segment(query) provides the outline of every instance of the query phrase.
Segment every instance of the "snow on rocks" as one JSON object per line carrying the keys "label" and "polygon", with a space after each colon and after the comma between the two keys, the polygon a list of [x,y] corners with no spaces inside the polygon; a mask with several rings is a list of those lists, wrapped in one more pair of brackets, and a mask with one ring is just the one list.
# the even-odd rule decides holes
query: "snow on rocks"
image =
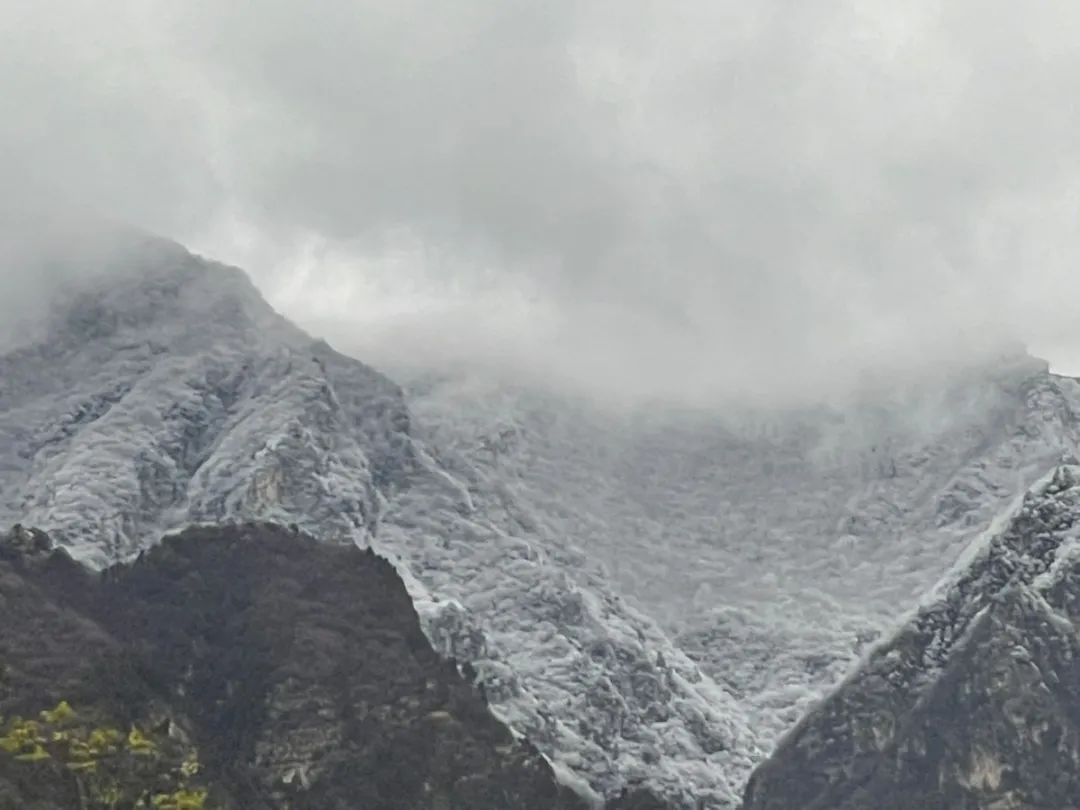
{"label": "snow on rocks", "polygon": [[551,533],[499,477],[424,443],[399,388],[380,374],[312,339],[272,312],[240,271],[197,259],[173,244],[150,242],[133,249],[126,266],[64,294],[38,340],[0,357],[0,523],[21,523],[46,529],[77,558],[97,568],[133,556],[164,533],[188,524],[257,519],[296,525],[328,541],[371,545],[397,563],[435,647],[473,669],[495,711],[548,755],[564,773],[572,773],[603,795],[637,781],[687,807],[698,799],[716,807],[735,806],[739,787],[760,754],[746,719],[731,696],[702,673],[652,620],[620,598],[600,565],[565,536]]}

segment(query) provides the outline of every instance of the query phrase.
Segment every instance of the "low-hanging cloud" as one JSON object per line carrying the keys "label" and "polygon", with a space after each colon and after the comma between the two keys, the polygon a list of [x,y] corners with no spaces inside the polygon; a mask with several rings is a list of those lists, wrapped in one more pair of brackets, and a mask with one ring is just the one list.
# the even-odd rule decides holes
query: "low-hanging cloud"
{"label": "low-hanging cloud", "polygon": [[62,204],[135,222],[247,267],[274,302],[295,318],[380,362],[482,362],[625,395],[704,399],[752,394],[806,395],[852,384],[866,368],[919,366],[928,357],[959,360],[1013,338],[1080,356],[1078,206],[1080,189],[1080,9],[1065,1],[1023,5],[997,0],[910,3],[555,0],[253,2],[69,0],[35,5],[0,0],[8,24],[0,27],[0,184],[7,196],[45,209]]}

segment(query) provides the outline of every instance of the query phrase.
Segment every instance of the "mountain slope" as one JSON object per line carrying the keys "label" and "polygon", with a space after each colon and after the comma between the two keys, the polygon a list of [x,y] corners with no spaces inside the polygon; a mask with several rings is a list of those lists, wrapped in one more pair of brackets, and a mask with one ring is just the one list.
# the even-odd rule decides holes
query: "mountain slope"
{"label": "mountain slope", "polygon": [[1024,490],[1080,446],[1080,383],[1048,373],[1044,363],[1022,356],[1006,356],[990,364],[957,370],[942,378],[895,386],[846,404],[799,411],[747,414],[675,411],[669,407],[614,409],[528,389],[456,377],[395,374],[406,382],[407,399],[419,429],[444,458],[461,458],[510,497],[531,524],[547,535],[570,537],[603,563],[622,591],[675,635],[680,648],[740,700],[766,748],[848,670],[862,648],[933,585],[964,547]]}
{"label": "mountain slope", "polygon": [[784,810],[796,806],[812,810],[919,810],[1076,807],[1080,796],[1080,499],[1080,469],[1065,466],[1032,490],[1002,529],[975,543],[964,561],[889,640],[875,648],[855,673],[802,721],[751,779],[744,802],[747,810]]}
{"label": "mountain slope", "polygon": [[39,340],[0,358],[0,522],[41,526],[78,559],[97,567],[132,558],[162,532],[190,524],[255,519],[294,525],[327,541],[370,545],[395,562],[437,650],[472,665],[496,713],[550,756],[562,775],[605,795],[639,783],[686,804],[701,799],[720,807],[737,801],[738,787],[760,755],[753,734],[735,701],[681,652],[652,620],[623,601],[593,557],[577,549],[573,537],[545,532],[527,520],[527,508],[466,458],[446,458],[422,437],[398,387],[373,370],[311,339],[272,311],[240,272],[195,258],[176,246],[152,240],[133,247],[104,279],[71,291],[56,307]]}
{"label": "mountain slope", "polygon": [[370,536],[377,510],[376,480],[390,480],[409,459],[401,427],[409,420],[398,388],[360,363],[352,363],[340,390],[330,387],[324,367],[342,362],[326,345],[316,343],[279,317],[263,302],[239,270],[199,262],[177,246],[153,241],[137,247],[113,276],[73,295],[55,309],[43,340],[0,358],[0,498],[4,516],[51,529],[76,557],[99,566],[131,554],[166,527],[189,521],[214,522],[239,513],[274,517],[303,516],[305,524],[343,538]]}

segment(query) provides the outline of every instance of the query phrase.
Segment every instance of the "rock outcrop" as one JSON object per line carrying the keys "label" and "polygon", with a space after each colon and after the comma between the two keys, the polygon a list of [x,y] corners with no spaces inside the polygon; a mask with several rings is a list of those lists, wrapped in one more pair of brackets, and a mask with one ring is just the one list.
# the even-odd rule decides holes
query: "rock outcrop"
{"label": "rock outcrop", "polygon": [[873,650],[853,675],[797,725],[751,779],[745,797],[745,810],[1014,810],[1080,808],[1080,469],[1065,466],[1031,491],[1007,521],[976,543],[951,575],[890,639]]}
{"label": "rock outcrop", "polygon": [[[62,551],[47,553],[45,534],[19,529],[0,541],[0,666],[0,714],[31,716],[62,701],[119,729],[171,727],[204,765],[198,781],[210,791],[206,807],[419,810],[585,810],[585,801],[557,783],[552,767],[528,741],[517,739],[493,714],[474,686],[428,644],[404,586],[390,564],[369,551],[318,543],[306,536],[264,523],[195,529],[167,539],[134,562],[91,575]],[[46,761],[17,761],[15,752],[0,751],[0,807],[78,808],[73,785]]]}

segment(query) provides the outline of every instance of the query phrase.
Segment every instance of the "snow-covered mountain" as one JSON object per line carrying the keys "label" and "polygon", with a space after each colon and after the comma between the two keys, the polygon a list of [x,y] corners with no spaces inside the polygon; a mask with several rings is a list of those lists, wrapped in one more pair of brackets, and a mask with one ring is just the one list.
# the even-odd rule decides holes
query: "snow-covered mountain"
{"label": "snow-covered mountain", "polygon": [[310,337],[271,310],[241,271],[198,259],[172,243],[146,239],[119,253],[110,271],[64,291],[26,345],[0,357],[0,525],[19,522],[46,530],[80,560],[97,567],[134,556],[168,531],[191,524],[253,519],[295,524],[321,539],[372,546],[396,561],[435,648],[469,666],[498,714],[549,756],[565,780],[606,795],[638,782],[684,806],[733,807],[752,769],[788,728],[843,677],[865,647],[910,608],[1011,501],[1080,446],[1080,385],[1019,354],[929,380],[885,387],[840,407],[741,414],[602,405],[462,374],[392,371],[396,381]]}
{"label": "snow-covered mountain", "polygon": [[682,650],[739,699],[766,748],[848,670],[860,649],[884,630],[934,584],[967,544],[1033,482],[1075,452],[1080,441],[1080,382],[1050,374],[1045,364],[1020,354],[829,409],[719,416],[660,409],[613,411],[523,390],[452,379],[419,379],[406,387],[411,411],[434,430],[430,443],[463,455],[530,509],[531,519],[551,535],[569,537],[605,563],[620,588],[675,636]]}
{"label": "snow-covered mountain", "polygon": [[258,519],[296,525],[323,539],[372,546],[396,561],[436,648],[472,666],[496,712],[549,756],[566,780],[587,790],[610,794],[633,782],[687,803],[693,796],[719,807],[735,802],[740,784],[760,753],[747,721],[734,699],[686,657],[656,623],[621,597],[593,556],[582,552],[573,537],[548,533],[496,475],[425,441],[398,387],[382,375],[312,339],[274,313],[240,271],[203,261],[170,244],[148,239],[125,251],[114,271],[63,293],[37,339],[0,359],[0,523],[21,523],[47,530],[78,559],[97,567],[135,555],[169,530],[192,524]]}

